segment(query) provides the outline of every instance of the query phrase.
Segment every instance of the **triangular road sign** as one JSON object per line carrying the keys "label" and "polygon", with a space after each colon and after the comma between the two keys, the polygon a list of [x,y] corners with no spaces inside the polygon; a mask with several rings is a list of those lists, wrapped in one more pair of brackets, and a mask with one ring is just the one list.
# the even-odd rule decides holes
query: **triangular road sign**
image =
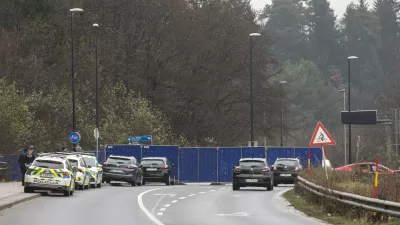
{"label": "triangular road sign", "polygon": [[336,143],[332,137],[322,124],[323,123],[319,122],[318,123],[312,137],[309,145],[312,146],[320,146],[331,145],[335,145]]}

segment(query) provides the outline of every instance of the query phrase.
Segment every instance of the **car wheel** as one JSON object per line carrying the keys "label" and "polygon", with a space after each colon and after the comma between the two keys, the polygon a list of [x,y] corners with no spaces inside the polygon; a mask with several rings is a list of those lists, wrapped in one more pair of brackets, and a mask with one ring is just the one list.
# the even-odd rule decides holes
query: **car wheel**
{"label": "car wheel", "polygon": [[145,185],[146,183],[146,182],[143,178],[142,185]]}
{"label": "car wheel", "polygon": [[267,191],[272,191],[274,186],[273,187],[273,183],[272,179],[268,185],[267,183]]}
{"label": "car wheel", "polygon": [[108,184],[110,184],[112,182],[109,180],[104,181]]}
{"label": "car wheel", "polygon": [[137,182],[138,187],[139,186],[142,186],[143,182],[143,176],[141,176],[139,182]]}
{"label": "car wheel", "polygon": [[24,193],[33,193],[34,191],[34,189],[33,188],[25,187],[24,188]]}
{"label": "car wheel", "polygon": [[278,185],[278,183],[273,182],[275,183],[273,184],[276,188]]}
{"label": "car wheel", "polygon": [[233,183],[232,188],[234,191],[239,190],[240,190],[240,186],[238,184],[234,184]]}
{"label": "car wheel", "polygon": [[63,191],[64,196],[70,197],[69,196],[71,195],[71,191]]}
{"label": "car wheel", "polygon": [[167,186],[171,185],[171,179],[169,174],[168,177],[165,183]]}
{"label": "car wheel", "polygon": [[101,183],[100,181],[97,185],[97,188],[101,188],[102,186],[101,187]]}
{"label": "car wheel", "polygon": [[175,179],[176,181],[175,174],[172,181],[171,180],[171,185],[175,185]]}

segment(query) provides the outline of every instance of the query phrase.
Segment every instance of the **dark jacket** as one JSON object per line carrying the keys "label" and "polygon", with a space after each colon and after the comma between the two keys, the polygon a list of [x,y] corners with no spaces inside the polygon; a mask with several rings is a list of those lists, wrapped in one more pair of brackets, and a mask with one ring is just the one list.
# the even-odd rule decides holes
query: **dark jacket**
{"label": "dark jacket", "polygon": [[25,167],[25,159],[26,153],[21,153],[23,154],[20,154],[18,158],[18,162],[21,168]]}

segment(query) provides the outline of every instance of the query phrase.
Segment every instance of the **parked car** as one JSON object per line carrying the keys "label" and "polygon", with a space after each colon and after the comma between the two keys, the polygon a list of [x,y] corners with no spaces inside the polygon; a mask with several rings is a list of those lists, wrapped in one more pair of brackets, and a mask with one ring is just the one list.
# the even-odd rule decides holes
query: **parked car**
{"label": "parked car", "polygon": [[174,185],[175,183],[175,171],[174,173],[175,166],[165,157],[144,157],[141,162],[140,165],[143,171],[144,176],[143,181],[144,183],[149,182],[161,182],[166,184],[167,185]]}
{"label": "parked car", "polygon": [[234,191],[238,190],[242,187],[265,187],[269,191],[273,190],[274,184],[274,179],[273,172],[271,171],[265,158],[241,158],[233,170],[233,177],[232,182],[233,182],[232,186]]}
{"label": "parked car", "polygon": [[298,158],[277,158],[272,167],[272,170],[274,174],[274,185],[277,186],[280,184],[294,184],[295,180],[302,169],[302,167]]}
{"label": "parked car", "polygon": [[110,155],[107,160],[107,161],[103,163],[103,181],[109,183],[112,181],[117,181],[130,183],[133,186],[140,186],[144,184],[143,179],[143,172],[136,158],[132,156],[128,156]]}
{"label": "parked car", "polygon": [[[77,190],[81,190],[88,189],[91,187],[90,182],[90,172],[88,166],[85,161],[83,157],[81,155],[74,153],[76,154],[67,154],[64,156],[67,159],[72,166],[73,167],[77,168],[77,172],[75,181],[77,185]],[[63,156],[59,156],[62,157],[63,157]]]}
{"label": "parked car", "polygon": [[97,158],[93,155],[92,154],[82,153],[82,156],[86,163],[91,176],[90,177],[90,184],[92,188],[96,187],[101,188],[101,186],[103,175],[103,170],[102,165],[98,163]]}
{"label": "parked car", "polygon": [[53,192],[60,192],[64,194],[64,196],[69,196],[74,194],[75,186],[75,176],[77,169],[73,169],[68,160],[64,158],[47,156],[38,157],[27,170],[24,177],[25,182],[24,185],[24,193],[31,193],[37,190],[49,190]]}
{"label": "parked car", "polygon": [[[333,169],[336,171],[358,172],[365,173],[374,173],[376,168],[376,163],[374,162],[362,162],[358,163],[350,164],[340,167]],[[380,164],[378,164],[379,172],[379,173],[386,174],[400,174],[400,171],[398,170],[394,170],[390,169],[387,167]]]}

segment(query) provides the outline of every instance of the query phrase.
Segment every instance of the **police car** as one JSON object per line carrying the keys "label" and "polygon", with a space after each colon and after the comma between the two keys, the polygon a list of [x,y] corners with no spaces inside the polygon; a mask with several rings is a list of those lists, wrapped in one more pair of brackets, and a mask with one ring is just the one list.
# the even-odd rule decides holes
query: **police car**
{"label": "police car", "polygon": [[79,154],[75,153],[76,154],[68,154],[65,156],[66,158],[74,168],[77,168],[77,172],[76,176],[75,181],[77,185],[77,190],[89,189],[90,187],[90,179],[91,175],[88,167],[83,157]]}
{"label": "police car", "polygon": [[32,164],[27,170],[24,177],[24,193],[31,193],[37,190],[49,190],[53,192],[60,192],[67,196],[73,195],[75,188],[75,171],[67,160],[59,157],[43,156],[39,156]]}
{"label": "police car", "polygon": [[87,166],[90,173],[90,184],[92,188],[96,187],[101,188],[103,173],[102,165],[99,164],[96,157],[95,158],[94,154],[86,153],[81,153],[81,154],[85,161]]}

